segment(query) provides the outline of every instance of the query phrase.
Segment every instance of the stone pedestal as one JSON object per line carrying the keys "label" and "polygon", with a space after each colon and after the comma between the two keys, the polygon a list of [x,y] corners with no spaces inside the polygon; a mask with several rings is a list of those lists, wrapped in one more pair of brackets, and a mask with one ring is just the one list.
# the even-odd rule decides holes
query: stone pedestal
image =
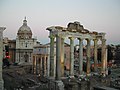
{"label": "stone pedestal", "polygon": [[60,80],[56,81],[55,82],[55,90],[64,90],[64,85],[62,81]]}
{"label": "stone pedestal", "polygon": [[0,27],[0,90],[3,90],[4,86],[4,83],[2,77],[2,66],[3,54],[3,31],[7,28],[4,27]]}

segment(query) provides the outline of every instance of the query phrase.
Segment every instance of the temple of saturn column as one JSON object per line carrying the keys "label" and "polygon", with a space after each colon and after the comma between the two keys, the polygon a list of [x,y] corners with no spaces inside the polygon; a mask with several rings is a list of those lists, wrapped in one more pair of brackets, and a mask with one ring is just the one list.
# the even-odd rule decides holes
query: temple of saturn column
{"label": "temple of saturn column", "polygon": [[2,66],[3,54],[3,31],[7,28],[3,27],[0,27],[0,90],[3,90],[4,84],[2,77]]}
{"label": "temple of saturn column", "polygon": [[[90,75],[90,60],[91,58],[90,54],[91,42],[93,39],[94,43],[94,71],[97,71],[97,61],[98,63],[97,56],[97,52],[98,40],[101,40],[102,50],[101,57],[102,55],[101,64],[101,73],[102,75],[106,75],[107,67],[106,50],[106,44],[105,33],[101,33],[95,32],[96,31],[91,32],[83,27],[79,22],[73,22],[75,23],[70,23],[66,26],[68,27],[54,26],[48,27],[47,30],[49,31],[50,45],[50,71],[49,76],[51,77],[55,77],[56,80],[58,80],[62,77],[60,76],[64,76],[64,43],[63,43],[66,38],[68,38],[70,41],[70,71],[69,75],[72,76],[74,75],[74,40],[77,39],[78,39],[79,43],[79,74],[82,75],[83,73],[83,40],[86,40],[87,42],[87,46],[86,44],[87,52],[86,50],[87,56],[87,66],[86,75]],[[56,54],[54,54],[54,41],[56,38]],[[56,55],[56,68],[54,68],[54,55]],[[56,70],[55,73],[54,75],[54,70]]]}

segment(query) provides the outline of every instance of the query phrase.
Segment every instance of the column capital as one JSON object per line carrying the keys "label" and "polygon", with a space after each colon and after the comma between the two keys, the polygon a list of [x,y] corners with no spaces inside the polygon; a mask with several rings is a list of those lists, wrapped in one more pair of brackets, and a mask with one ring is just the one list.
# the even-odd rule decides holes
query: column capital
{"label": "column capital", "polygon": [[89,38],[87,38],[84,40],[91,41],[91,39]]}
{"label": "column capital", "polygon": [[94,43],[94,46],[97,46],[98,40],[99,39],[93,39]]}
{"label": "column capital", "polygon": [[62,35],[58,33],[54,36],[56,37],[60,37],[61,39]]}
{"label": "column capital", "polygon": [[105,42],[106,40],[107,39],[102,39],[100,40]]}
{"label": "column capital", "polygon": [[77,38],[78,40],[83,41],[83,38]]}
{"label": "column capital", "polygon": [[4,31],[6,28],[7,27],[0,27],[0,31]]}
{"label": "column capital", "polygon": [[88,41],[86,42],[88,43],[92,40],[88,38],[84,40]]}
{"label": "column capital", "polygon": [[66,38],[62,36],[61,35],[61,39],[65,40],[64,39]]}
{"label": "column capital", "polygon": [[50,35],[49,38],[53,38],[54,40],[55,36],[51,35]]}
{"label": "column capital", "polygon": [[94,39],[92,40],[94,41],[98,41],[98,39],[96,38]]}
{"label": "column capital", "polygon": [[74,37],[68,37],[69,39],[74,40]]}
{"label": "column capital", "polygon": [[107,44],[106,43],[106,39],[103,39],[101,40],[103,45]]}

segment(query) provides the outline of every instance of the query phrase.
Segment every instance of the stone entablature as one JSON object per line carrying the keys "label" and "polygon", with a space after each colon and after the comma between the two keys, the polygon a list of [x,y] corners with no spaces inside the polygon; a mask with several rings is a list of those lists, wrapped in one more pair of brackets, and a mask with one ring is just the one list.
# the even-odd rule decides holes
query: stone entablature
{"label": "stone entablature", "polygon": [[[56,34],[59,34],[61,37],[74,37],[74,38],[82,38],[83,39],[89,38],[89,39],[104,39],[105,38],[105,33],[98,33],[97,32],[95,33],[94,31],[93,33],[86,33],[86,34],[84,34],[76,31],[76,32],[72,32],[68,30],[67,28],[64,27],[60,27],[60,26],[52,26],[52,27],[48,27],[47,30],[48,30],[52,33],[50,33],[50,36],[52,36],[55,37]],[[58,27],[60,27],[58,30]],[[61,29],[60,29],[61,28]],[[96,34],[97,33],[97,34]]]}
{"label": "stone entablature", "polygon": [[35,46],[33,50],[33,54],[48,54],[48,49],[49,49],[47,45],[42,45],[38,46]]}

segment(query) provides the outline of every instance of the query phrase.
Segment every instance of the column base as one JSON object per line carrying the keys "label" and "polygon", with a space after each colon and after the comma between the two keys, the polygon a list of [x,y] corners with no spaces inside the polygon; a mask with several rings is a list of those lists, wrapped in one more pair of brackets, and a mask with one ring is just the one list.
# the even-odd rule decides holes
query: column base
{"label": "column base", "polygon": [[100,74],[104,77],[108,75],[108,68],[104,70],[103,71],[102,69]]}
{"label": "column base", "polygon": [[106,69],[106,75],[108,75],[108,69]]}
{"label": "column base", "polygon": [[101,76],[104,77],[106,77],[106,72],[104,71],[105,72],[101,72]]}
{"label": "column base", "polygon": [[79,75],[83,75],[83,72],[81,71],[80,70]]}
{"label": "column base", "polygon": [[73,76],[69,76],[69,78],[75,78],[74,75]]}
{"label": "column base", "polygon": [[89,77],[90,75],[91,77],[91,73],[85,75]]}
{"label": "column base", "polygon": [[1,81],[0,82],[0,90],[4,90],[4,84],[3,80]]}
{"label": "column base", "polygon": [[64,85],[62,81],[60,80],[56,80],[55,83],[55,90],[64,90]]}

